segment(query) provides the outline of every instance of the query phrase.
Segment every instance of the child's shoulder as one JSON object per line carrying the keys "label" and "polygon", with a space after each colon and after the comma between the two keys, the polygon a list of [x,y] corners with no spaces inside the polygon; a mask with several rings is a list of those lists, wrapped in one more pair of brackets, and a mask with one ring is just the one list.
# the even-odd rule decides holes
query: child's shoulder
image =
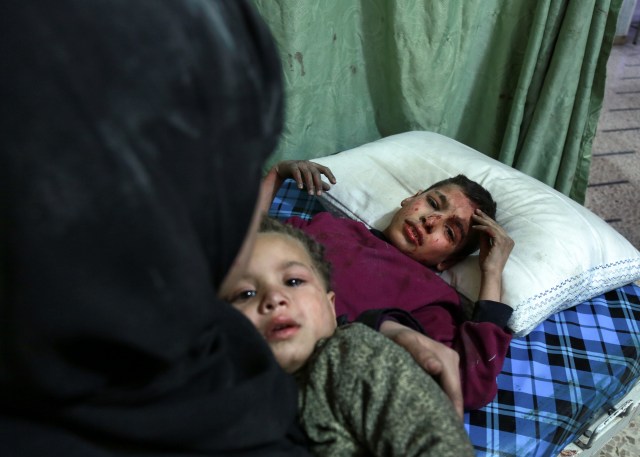
{"label": "child's shoulder", "polygon": [[316,357],[316,364],[320,361],[325,364],[332,365],[335,370],[338,366],[355,368],[360,367],[367,367],[374,363],[383,364],[393,358],[395,364],[400,360],[410,360],[411,356],[403,349],[385,336],[363,324],[355,322],[338,327],[334,335],[324,341],[319,345]]}
{"label": "child's shoulder", "polygon": [[342,347],[354,344],[358,346],[358,350],[362,350],[361,346],[365,345],[374,347],[385,346],[389,343],[393,344],[388,338],[366,325],[359,322],[354,322],[339,326],[333,336],[327,340],[327,344],[339,345]]}
{"label": "child's shoulder", "polygon": [[364,338],[382,342],[388,340],[388,339],[377,331],[362,323],[358,322],[353,322],[339,326],[336,330],[333,338],[342,338],[347,339],[356,338]]}

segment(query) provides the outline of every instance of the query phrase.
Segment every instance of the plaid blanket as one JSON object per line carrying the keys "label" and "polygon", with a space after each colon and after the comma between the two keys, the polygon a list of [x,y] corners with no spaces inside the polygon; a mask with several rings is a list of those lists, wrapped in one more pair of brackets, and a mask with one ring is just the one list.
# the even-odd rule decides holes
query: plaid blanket
{"label": "plaid blanket", "polygon": [[640,375],[639,349],[640,345],[640,287],[629,284],[552,316],[525,337],[513,339],[501,373],[498,377],[498,394],[493,402],[482,409],[465,414],[465,425],[479,456],[556,456],[565,446],[579,437],[593,419],[610,408],[631,389]]}
{"label": "plaid blanket", "polygon": [[[465,425],[478,456],[556,456],[568,444],[578,438],[594,418],[610,408],[631,389],[640,376],[640,286],[629,284],[552,316],[525,337],[513,339],[501,373],[498,377],[498,393],[493,402],[481,409],[465,414]],[[271,216],[282,219],[296,215],[306,219],[325,209],[320,200],[301,191],[289,179],[279,190],[269,212]]]}

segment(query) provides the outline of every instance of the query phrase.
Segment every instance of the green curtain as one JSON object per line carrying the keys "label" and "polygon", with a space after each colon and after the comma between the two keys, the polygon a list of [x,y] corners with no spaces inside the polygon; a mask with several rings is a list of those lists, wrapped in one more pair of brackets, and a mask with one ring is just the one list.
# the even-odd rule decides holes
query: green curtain
{"label": "green curtain", "polygon": [[432,130],[457,140],[546,183],[582,203],[588,180],[592,145],[602,104],[606,68],[622,0],[253,0],[257,8],[271,29],[281,53],[286,91],[286,120],[282,140],[269,163],[292,158],[311,159],[348,149],[385,136],[411,130]]}

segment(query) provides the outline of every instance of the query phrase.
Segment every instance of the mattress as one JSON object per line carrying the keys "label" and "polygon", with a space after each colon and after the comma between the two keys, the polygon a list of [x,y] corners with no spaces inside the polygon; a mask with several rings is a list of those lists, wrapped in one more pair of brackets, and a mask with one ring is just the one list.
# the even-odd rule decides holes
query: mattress
{"label": "mattress", "polygon": [[[576,440],[603,411],[607,411],[629,392],[640,377],[640,286],[629,284],[595,297],[550,317],[526,336],[512,340],[501,374],[497,377],[498,391],[495,400],[483,408],[464,414],[465,425],[478,456],[556,456],[570,443]],[[268,214],[282,220],[294,216],[308,219],[318,212],[327,210],[320,200],[297,189],[293,181],[288,180],[280,187]]]}

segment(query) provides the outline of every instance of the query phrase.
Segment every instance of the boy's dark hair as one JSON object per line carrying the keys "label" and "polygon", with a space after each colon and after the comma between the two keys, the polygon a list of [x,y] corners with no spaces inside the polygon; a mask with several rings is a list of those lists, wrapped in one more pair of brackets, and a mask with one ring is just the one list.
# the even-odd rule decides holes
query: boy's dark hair
{"label": "boy's dark hair", "polygon": [[264,216],[261,221],[259,233],[280,233],[291,237],[301,242],[303,246],[310,256],[313,266],[318,272],[325,284],[327,292],[332,290],[331,281],[332,265],[325,257],[325,249],[323,245],[301,230],[295,227],[285,224],[274,218],[268,216]]}
{"label": "boy's dark hair", "polygon": [[[471,180],[464,175],[460,174],[456,176],[442,180],[430,186],[427,191],[432,189],[441,187],[452,184],[458,186],[466,197],[490,218],[495,220],[497,206],[490,193],[482,186],[476,182]],[[465,244],[454,256],[462,258],[474,253],[478,248],[480,239],[479,235],[474,231],[470,231],[468,240]]]}

